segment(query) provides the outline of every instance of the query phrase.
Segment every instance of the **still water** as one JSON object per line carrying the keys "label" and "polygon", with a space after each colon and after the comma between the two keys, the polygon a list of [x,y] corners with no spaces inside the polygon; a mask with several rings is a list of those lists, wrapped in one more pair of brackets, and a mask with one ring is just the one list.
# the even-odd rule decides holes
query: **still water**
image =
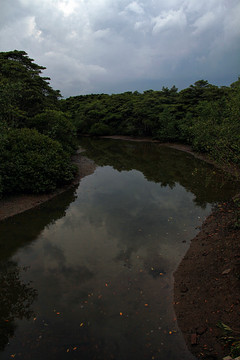
{"label": "still water", "polygon": [[112,140],[99,140],[83,139],[80,144],[86,149],[85,155],[94,160],[97,166],[92,174],[82,179],[79,185],[38,208],[19,215],[0,223],[0,359],[35,359],[128,360],[155,359],[162,360],[195,359],[186,348],[173,308],[173,273],[188,249],[191,240],[214,204],[227,199],[235,193],[233,180],[224,178],[221,172],[188,154],[154,144],[128,142]]}

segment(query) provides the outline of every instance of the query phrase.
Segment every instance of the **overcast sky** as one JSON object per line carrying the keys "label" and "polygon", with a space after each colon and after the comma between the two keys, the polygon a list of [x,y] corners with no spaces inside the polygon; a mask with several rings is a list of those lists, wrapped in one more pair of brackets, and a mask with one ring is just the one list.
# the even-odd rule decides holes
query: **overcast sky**
{"label": "overcast sky", "polygon": [[0,51],[23,50],[40,65],[47,67],[43,75],[51,77],[51,87],[60,90],[63,96],[92,93],[117,93],[127,91],[154,89],[161,90],[162,86],[170,87],[175,84],[179,89],[186,87],[200,79],[204,79],[216,85],[228,85],[237,80],[240,73],[240,0],[105,0],[0,0]]}

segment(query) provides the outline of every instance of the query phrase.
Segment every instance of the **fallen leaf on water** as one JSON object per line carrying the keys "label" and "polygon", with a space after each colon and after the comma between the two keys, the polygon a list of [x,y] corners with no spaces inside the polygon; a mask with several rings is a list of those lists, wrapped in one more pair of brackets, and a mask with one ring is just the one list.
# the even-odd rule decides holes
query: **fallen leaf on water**
{"label": "fallen leaf on water", "polygon": [[222,274],[222,275],[226,275],[230,273],[231,271],[231,269],[227,269],[223,271]]}

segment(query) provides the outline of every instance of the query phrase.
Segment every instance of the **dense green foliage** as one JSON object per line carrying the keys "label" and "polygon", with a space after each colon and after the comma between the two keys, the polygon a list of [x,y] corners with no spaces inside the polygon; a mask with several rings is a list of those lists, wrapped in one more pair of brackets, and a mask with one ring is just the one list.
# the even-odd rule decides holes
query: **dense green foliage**
{"label": "dense green foliage", "polygon": [[220,87],[210,84],[204,80],[200,80],[180,91],[174,86],[170,89],[163,87],[161,91],[148,90],[142,93],[136,92],[126,92],[122,94],[105,95],[107,94],[75,96],[60,101],[62,110],[67,111],[71,114],[72,120],[79,133],[91,135],[111,135],[148,136],[163,142],[179,142],[192,145],[194,150],[208,153],[216,160],[227,165],[240,166],[240,79],[228,87]]}
{"label": "dense green foliage", "polygon": [[93,136],[112,135],[125,135],[143,137],[147,136],[163,142],[179,142],[192,145],[194,150],[207,153],[222,164],[240,167],[240,78],[229,87],[220,87],[210,84],[204,80],[200,80],[180,91],[174,86],[170,89],[165,87],[160,91],[147,90],[142,93],[136,91],[110,95],[105,94],[76,96],[61,101],[59,91],[53,90],[49,84],[49,79],[40,75],[45,68],[34,63],[24,51],[15,50],[8,52],[0,52],[0,194],[15,192],[42,192],[52,190],[62,183],[69,181],[73,176],[74,170],[70,163],[70,156],[76,150],[76,132]]}
{"label": "dense green foliage", "polygon": [[72,154],[76,148],[76,133],[75,128],[70,120],[66,114],[61,111],[53,110],[48,109],[41,113],[36,115],[28,120],[27,124],[29,128],[33,128],[42,134],[49,136],[51,139],[56,140],[62,144],[63,149]]}
{"label": "dense green foliage", "polygon": [[70,156],[76,148],[75,129],[67,115],[60,111],[59,104],[60,92],[52,89],[48,82],[49,78],[41,77],[41,73],[45,68],[34,63],[24,51],[0,52],[0,194],[23,192],[31,192],[36,193],[50,191],[72,179],[76,170],[70,163]]}
{"label": "dense green foliage", "polygon": [[17,192],[41,192],[54,190],[56,186],[73,178],[72,165],[68,163],[68,155],[64,152],[60,143],[51,139],[47,136],[41,134],[35,130],[24,128],[20,129],[13,129],[9,130],[7,139],[2,156],[1,170],[2,174],[3,191],[7,193],[12,191]]}

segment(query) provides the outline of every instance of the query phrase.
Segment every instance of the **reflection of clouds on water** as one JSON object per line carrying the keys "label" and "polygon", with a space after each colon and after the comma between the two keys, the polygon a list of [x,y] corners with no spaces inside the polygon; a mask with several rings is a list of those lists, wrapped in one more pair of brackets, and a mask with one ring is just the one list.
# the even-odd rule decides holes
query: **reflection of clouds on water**
{"label": "reflection of clouds on water", "polygon": [[[61,297],[71,296],[71,288],[75,289],[76,294],[82,291],[82,283],[91,281],[104,282],[109,276],[116,279],[122,276],[122,270],[137,271],[142,269],[155,280],[157,269],[165,275],[169,277],[186,250],[186,244],[182,244],[182,240],[189,240],[195,232],[193,222],[197,223],[197,217],[204,210],[194,208],[192,200],[193,196],[178,185],[172,191],[168,187],[164,188],[153,182],[147,182],[139,171],[124,172],[119,173],[109,167],[98,169],[96,173],[86,179],[78,189],[78,198],[69,208],[66,216],[44,230],[40,239],[29,247],[21,256],[22,261],[30,257],[32,265],[32,271],[37,273],[39,268],[43,268],[39,278],[42,289],[50,288],[56,302],[57,293],[61,293]],[[66,296],[66,290],[70,293]]]}
{"label": "reflection of clouds on water", "polygon": [[[191,359],[190,355],[186,355],[184,345],[175,322],[172,305],[172,272],[186,249],[186,244],[181,243],[183,239],[189,240],[195,232],[194,224],[198,224],[198,216],[203,216],[205,210],[195,207],[192,194],[185,191],[179,184],[170,191],[170,187],[162,187],[156,183],[147,181],[139,171],[119,172],[109,167],[103,167],[81,182],[76,201],[70,205],[64,217],[45,228],[37,240],[17,253],[20,264],[32,264],[29,279],[34,281],[39,293],[36,310],[49,325],[47,330],[51,339],[53,328],[57,335],[64,333],[67,343],[79,333],[80,324],[84,323],[83,332],[89,349],[94,349],[97,342],[102,355],[105,350],[109,359],[109,349],[120,354],[121,358],[133,360],[155,356],[160,351],[159,359],[164,359],[169,352],[173,359],[178,359],[179,354],[184,354],[182,358]],[[168,335],[171,330],[177,331],[174,340]],[[58,322],[54,308],[62,315]],[[42,349],[47,344],[43,341]]]}
{"label": "reflection of clouds on water", "polygon": [[[52,358],[65,359],[66,350],[76,344],[79,358],[88,360],[95,357],[102,359],[118,358],[135,360],[145,359],[154,357],[160,360],[168,358],[175,360],[181,358],[188,360],[193,358],[186,351],[185,345],[177,326],[172,306],[172,273],[186,251],[190,240],[196,232],[195,227],[199,225],[210,210],[210,206],[204,207],[208,195],[206,189],[198,192],[197,183],[202,181],[195,175],[194,179],[190,179],[188,173],[192,168],[191,159],[187,164],[187,172],[181,173],[185,163],[182,159],[180,170],[171,167],[183,156],[177,157],[172,152],[170,164],[164,173],[164,162],[156,162],[146,150],[146,158],[140,158],[135,170],[131,170],[132,157],[127,158],[126,153],[119,160],[112,156],[116,169],[119,161],[123,171],[114,170],[109,166],[99,167],[94,174],[82,180],[76,194],[72,192],[61,201],[52,202],[42,208],[42,218],[40,209],[24,220],[22,228],[19,222],[12,232],[10,226],[4,230],[7,237],[9,232],[11,238],[23,239],[28,227],[33,241],[29,241],[15,254],[20,266],[30,265],[30,269],[24,276],[25,281],[32,281],[39,294],[34,306],[38,321],[34,323],[19,322],[19,328],[16,332],[16,337],[9,349],[14,353],[23,347],[23,353],[30,351],[32,359]],[[35,347],[33,340],[31,351],[25,337],[29,339],[42,337]],[[196,207],[195,196],[202,201]],[[155,174],[154,166],[160,164]],[[190,191],[192,184],[196,195]],[[182,185],[186,183],[188,192]],[[216,190],[211,198],[215,199]]]}
{"label": "reflection of clouds on water", "polygon": [[[80,227],[80,238],[84,238],[84,234],[88,234],[90,244],[96,236],[101,238],[111,246],[116,242],[120,252],[124,249],[129,253],[129,257],[141,248],[148,249],[149,252],[158,250],[163,251],[165,256],[169,257],[169,260],[175,262],[176,257],[182,256],[186,249],[186,245],[182,245],[182,240],[189,240],[195,234],[194,227],[199,224],[198,216],[203,216],[207,213],[201,209],[196,209],[193,203],[193,194],[187,193],[179,184],[171,191],[169,187],[163,188],[158,184],[146,181],[141,173],[137,171],[123,172],[112,171],[110,167],[98,169],[96,173],[89,178],[85,186],[84,182],[80,187],[77,201],[71,205],[68,214],[69,221],[63,223],[63,227],[70,227],[73,234]],[[94,191],[88,191],[89,188],[92,189],[97,178],[97,185]]]}

